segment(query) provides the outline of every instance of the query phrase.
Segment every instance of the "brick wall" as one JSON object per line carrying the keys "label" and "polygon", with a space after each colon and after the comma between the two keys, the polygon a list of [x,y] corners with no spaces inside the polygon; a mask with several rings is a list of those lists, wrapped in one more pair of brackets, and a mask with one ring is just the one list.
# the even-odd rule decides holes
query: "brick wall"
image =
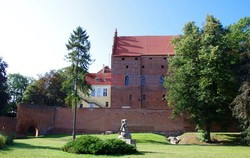
{"label": "brick wall", "polygon": [[17,120],[16,131],[17,135],[21,137],[22,136],[27,134],[29,127],[33,126],[38,129],[39,133],[40,134],[44,134],[46,133],[55,126],[55,116],[56,108],[43,105],[30,105],[20,104],[19,106],[18,104],[17,115]]}
{"label": "brick wall", "polygon": [[[112,72],[113,80],[117,76],[121,76],[122,80],[121,80],[120,84],[114,83],[111,87],[111,100],[112,108],[120,108],[123,106],[129,106],[134,109],[136,108],[151,109],[169,109],[166,101],[162,100],[163,96],[166,92],[166,90],[160,83],[160,76],[166,76],[168,67],[167,61],[167,57],[163,56],[141,56],[137,57],[112,57]],[[127,74],[130,78],[130,82],[129,86],[124,86],[124,79]],[[145,78],[145,84],[141,86],[141,78],[143,75]],[[132,95],[132,100],[129,99],[129,95]],[[143,95],[146,95],[144,100]]]}
{"label": "brick wall", "polygon": [[0,132],[4,134],[10,134],[15,133],[16,129],[16,118],[10,117],[0,117]]}
{"label": "brick wall", "polygon": [[[128,120],[129,129],[133,132],[153,132],[162,131],[160,132],[169,131],[193,131],[195,128],[186,121],[183,116],[173,120],[170,118],[171,110],[160,110],[138,109],[77,109],[77,133],[101,133],[105,131],[109,130],[117,132],[120,127],[120,121],[124,118]],[[19,135],[25,135],[29,127],[33,125],[39,130],[40,134],[47,133],[72,133],[72,109],[68,108],[56,107],[58,108],[44,106],[24,105],[23,104],[18,107],[17,127],[17,131]]]}

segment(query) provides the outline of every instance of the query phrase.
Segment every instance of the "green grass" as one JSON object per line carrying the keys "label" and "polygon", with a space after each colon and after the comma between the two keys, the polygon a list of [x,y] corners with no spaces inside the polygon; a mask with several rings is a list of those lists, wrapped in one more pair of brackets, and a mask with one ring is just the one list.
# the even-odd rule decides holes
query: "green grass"
{"label": "green grass", "polygon": [[[137,139],[137,148],[140,153],[133,155],[106,156],[101,155],[97,156],[91,155],[80,155],[63,152],[60,148],[65,144],[65,142],[71,139],[71,136],[67,135],[52,135],[42,136],[38,138],[30,137],[26,139],[16,139],[14,145],[0,150],[0,158],[78,158],[82,157],[86,158],[99,157],[139,157],[158,158],[162,157],[167,158],[214,158],[212,157],[221,158],[245,158],[250,157],[250,147],[237,145],[236,144],[230,145],[231,144],[222,145],[219,143],[218,145],[214,144],[210,145],[206,144],[202,145],[171,145],[167,142],[166,138],[160,135],[153,134],[147,133],[135,133],[137,134],[132,134],[132,138]],[[231,133],[213,133],[213,137],[220,141],[226,142],[233,140],[237,134]],[[102,139],[117,138],[118,134],[114,134],[110,135],[94,135]],[[197,133],[188,133],[185,135],[197,135]]]}

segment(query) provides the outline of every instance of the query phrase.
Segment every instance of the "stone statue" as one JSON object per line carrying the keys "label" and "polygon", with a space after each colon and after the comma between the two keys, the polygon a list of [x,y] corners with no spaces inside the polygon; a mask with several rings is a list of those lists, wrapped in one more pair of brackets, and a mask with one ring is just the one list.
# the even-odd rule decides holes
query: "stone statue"
{"label": "stone statue", "polygon": [[121,126],[119,131],[119,135],[118,138],[124,141],[128,144],[132,144],[136,146],[136,140],[134,139],[132,139],[131,135],[128,129],[127,121],[126,119],[122,119],[121,122]]}
{"label": "stone statue", "polygon": [[128,129],[127,120],[126,119],[122,119],[121,122],[121,126],[119,131],[119,135],[118,138],[123,139],[131,139],[131,135]]}

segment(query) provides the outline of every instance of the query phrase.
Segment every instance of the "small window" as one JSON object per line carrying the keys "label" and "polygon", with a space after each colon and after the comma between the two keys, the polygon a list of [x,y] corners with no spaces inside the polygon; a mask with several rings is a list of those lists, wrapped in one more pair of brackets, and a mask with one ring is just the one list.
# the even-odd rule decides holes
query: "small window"
{"label": "small window", "polygon": [[101,93],[101,88],[97,88],[97,95],[98,97],[102,96]]}
{"label": "small window", "polygon": [[166,57],[162,58],[165,60],[166,60]]}
{"label": "small window", "polygon": [[146,100],[146,96],[144,94],[142,97],[143,102],[144,101]]}
{"label": "small window", "polygon": [[109,102],[105,102],[105,106],[108,107],[109,107]]}
{"label": "small window", "polygon": [[95,89],[92,89],[91,94],[91,96],[95,96]]}
{"label": "small window", "polygon": [[141,67],[144,68],[144,65]]}
{"label": "small window", "polygon": [[107,88],[104,88],[103,91],[103,96],[107,96]]}
{"label": "small window", "polygon": [[132,101],[132,95],[129,95],[129,100]]}
{"label": "small window", "polygon": [[136,60],[138,60],[137,56],[135,59]]}
{"label": "small window", "polygon": [[80,104],[79,108],[83,108],[83,104]]}
{"label": "small window", "polygon": [[161,68],[164,68],[164,65],[161,65]]}
{"label": "small window", "polygon": [[162,74],[160,77],[160,85],[163,85],[164,81],[164,76]]}
{"label": "small window", "polygon": [[128,67],[128,65],[126,65],[126,70]]}
{"label": "small window", "polygon": [[125,86],[128,86],[129,84],[129,76],[125,76]]}
{"label": "small window", "polygon": [[141,86],[145,86],[145,76],[141,76]]}
{"label": "small window", "polygon": [[122,58],[122,60],[125,60],[125,58]]}
{"label": "small window", "polygon": [[152,60],[151,56],[149,59],[150,60]]}

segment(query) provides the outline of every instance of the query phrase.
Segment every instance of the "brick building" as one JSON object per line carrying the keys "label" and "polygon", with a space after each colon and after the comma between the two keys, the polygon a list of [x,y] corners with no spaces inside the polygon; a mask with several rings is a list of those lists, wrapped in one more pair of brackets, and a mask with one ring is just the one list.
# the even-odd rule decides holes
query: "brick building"
{"label": "brick building", "polygon": [[163,87],[162,84],[167,73],[168,64],[167,61],[169,56],[174,55],[174,50],[173,46],[171,42],[175,36],[117,36],[117,32],[116,30],[114,37],[111,61],[112,73],[112,77],[114,81],[111,87],[111,100],[112,108],[116,108],[155,109],[168,109],[167,103],[164,98],[166,91]]}

